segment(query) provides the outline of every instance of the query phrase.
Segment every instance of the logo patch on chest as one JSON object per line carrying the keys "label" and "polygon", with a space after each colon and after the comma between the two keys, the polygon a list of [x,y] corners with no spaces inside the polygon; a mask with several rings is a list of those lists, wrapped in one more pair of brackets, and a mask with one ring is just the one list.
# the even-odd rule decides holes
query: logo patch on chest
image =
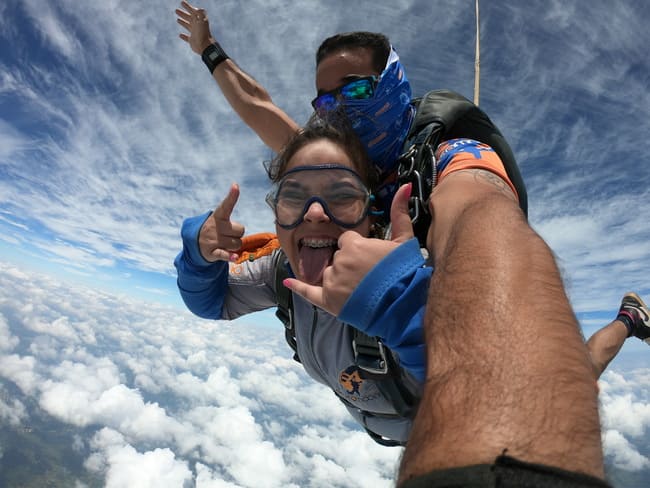
{"label": "logo patch on chest", "polygon": [[361,393],[360,389],[364,381],[361,377],[358,367],[353,365],[349,367],[339,374],[339,382],[346,392],[352,395],[360,395]]}

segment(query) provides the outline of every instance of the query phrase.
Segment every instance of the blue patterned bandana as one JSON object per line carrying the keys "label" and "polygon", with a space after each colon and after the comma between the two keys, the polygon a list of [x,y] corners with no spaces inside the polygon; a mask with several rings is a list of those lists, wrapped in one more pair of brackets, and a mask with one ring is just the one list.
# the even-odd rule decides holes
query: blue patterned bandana
{"label": "blue patterned bandana", "polygon": [[411,105],[411,88],[397,54],[392,47],[391,52],[384,70],[381,74],[373,98],[362,100],[346,100],[343,106],[345,112],[351,123],[354,130],[361,140],[370,157],[383,177],[395,171],[397,159],[400,154],[414,115],[414,109]]}

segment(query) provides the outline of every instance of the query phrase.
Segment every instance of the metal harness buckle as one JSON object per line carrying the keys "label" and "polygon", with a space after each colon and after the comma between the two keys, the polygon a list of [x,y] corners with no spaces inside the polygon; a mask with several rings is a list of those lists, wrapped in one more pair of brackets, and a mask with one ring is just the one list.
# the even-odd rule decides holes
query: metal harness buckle
{"label": "metal harness buckle", "polygon": [[[412,183],[412,192],[409,204],[409,211],[412,223],[417,223],[421,216],[428,213],[427,204],[431,190],[435,185],[435,181],[433,181],[430,189],[426,189],[431,185],[427,184],[426,178],[416,167],[416,161],[417,149],[414,144],[399,158],[398,173],[398,182],[400,186],[407,183]],[[435,180],[435,161],[430,147],[427,145],[423,149],[428,150],[431,157],[432,165],[431,171]]]}
{"label": "metal harness buckle", "polygon": [[386,375],[388,372],[388,360],[386,354],[386,350],[381,341],[378,340],[374,343],[379,347],[374,347],[368,344],[359,344],[355,338],[352,343],[355,361],[355,364],[361,369],[371,374],[380,375]]}

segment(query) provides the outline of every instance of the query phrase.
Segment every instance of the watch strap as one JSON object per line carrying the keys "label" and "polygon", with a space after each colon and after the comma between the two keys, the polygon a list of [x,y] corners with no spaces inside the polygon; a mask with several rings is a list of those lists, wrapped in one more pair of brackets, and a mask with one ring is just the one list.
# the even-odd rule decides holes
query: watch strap
{"label": "watch strap", "polygon": [[203,61],[211,73],[213,73],[216,67],[221,63],[227,59],[229,59],[229,57],[222,48],[218,42],[215,42],[206,47],[201,56]]}

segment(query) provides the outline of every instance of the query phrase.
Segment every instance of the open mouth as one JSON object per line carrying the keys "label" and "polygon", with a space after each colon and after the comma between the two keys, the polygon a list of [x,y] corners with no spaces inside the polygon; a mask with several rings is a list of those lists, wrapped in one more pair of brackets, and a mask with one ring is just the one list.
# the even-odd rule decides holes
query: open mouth
{"label": "open mouth", "polygon": [[303,238],[298,242],[299,252],[299,272],[303,280],[310,284],[321,284],[324,270],[331,264],[334,252],[338,249],[338,240],[331,238]]}

